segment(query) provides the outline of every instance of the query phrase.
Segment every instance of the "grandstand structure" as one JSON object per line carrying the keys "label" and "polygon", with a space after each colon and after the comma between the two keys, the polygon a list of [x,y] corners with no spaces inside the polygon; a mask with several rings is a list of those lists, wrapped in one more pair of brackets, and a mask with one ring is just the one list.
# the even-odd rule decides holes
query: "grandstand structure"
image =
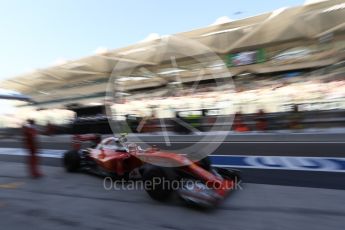
{"label": "grandstand structure", "polygon": [[[136,93],[169,83],[166,79],[178,73],[183,85],[195,81],[200,68],[206,73],[202,80],[208,84],[214,78],[214,74],[207,75],[208,72],[216,72],[220,65],[224,65],[234,78],[241,95],[237,95],[241,102],[238,106],[243,108],[243,104],[248,103],[247,98],[254,94],[259,95],[252,90],[246,91],[245,83],[257,81],[256,88],[265,88],[270,82],[275,82],[278,76],[286,77],[296,85],[300,84],[297,79],[290,76],[304,77],[316,85],[314,79],[321,81],[326,77],[343,77],[345,54],[345,4],[343,0],[329,0],[288,8],[283,8],[267,13],[247,18],[175,34],[176,37],[199,43],[210,49],[206,52],[197,50],[187,56],[180,55],[176,57],[178,67],[172,67],[170,60],[163,56],[157,55],[157,50],[161,50],[162,39],[170,39],[168,36],[142,42],[126,47],[113,50],[106,50],[101,53],[49,67],[11,78],[0,83],[0,88],[14,90],[29,97],[35,102],[32,106],[39,108],[66,108],[71,105],[84,106],[99,104],[104,104],[107,85],[115,67],[120,62],[126,64],[124,68],[132,69],[126,76],[121,71],[121,81],[123,92],[136,97]],[[208,53],[214,51],[223,62],[216,61],[208,66],[196,62],[194,58]],[[281,102],[273,102],[268,99],[259,102],[274,105],[265,109],[273,112],[281,110],[286,102],[291,101],[291,97]],[[344,88],[344,84],[331,84],[339,86],[339,99],[344,100],[345,95],[340,94]],[[177,52],[164,46],[166,52]],[[217,75],[221,78],[223,73],[221,68]],[[341,106],[345,106],[345,101],[340,101]],[[279,94],[271,96],[276,100]],[[315,101],[314,97],[305,100]],[[254,112],[248,109],[247,113]],[[272,90],[272,86],[266,90]]]}

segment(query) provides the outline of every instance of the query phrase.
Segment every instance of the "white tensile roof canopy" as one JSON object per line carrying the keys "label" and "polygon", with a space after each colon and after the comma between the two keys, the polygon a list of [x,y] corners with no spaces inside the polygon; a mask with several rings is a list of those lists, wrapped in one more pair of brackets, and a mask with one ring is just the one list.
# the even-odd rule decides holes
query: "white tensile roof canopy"
{"label": "white tensile roof canopy", "polygon": [[[178,60],[183,59],[185,66],[192,65],[192,61],[178,54],[184,52],[185,47],[165,46],[164,40],[175,39],[174,36],[165,36],[142,42],[123,48],[112,50],[103,50],[94,55],[38,70],[9,79],[0,83],[0,88],[13,90],[29,96],[39,103],[53,103],[54,106],[70,102],[89,101],[94,98],[103,98],[106,84],[116,65],[121,62],[123,70],[136,68],[145,67],[146,71],[132,72],[125,78],[140,77],[148,73],[156,74],[166,67],[165,63],[172,52]],[[279,9],[275,11],[244,19],[228,22],[186,32],[175,34],[178,39],[186,38],[190,41],[195,41],[209,48],[204,50],[193,49],[187,56],[194,56],[203,55],[207,52],[214,52],[218,54],[223,54],[245,50],[255,47],[262,47],[272,43],[280,43],[292,40],[305,39],[317,39],[328,33],[343,32],[345,28],[345,4],[343,0],[331,0],[327,1],[319,1],[296,7]],[[188,74],[188,68],[186,68],[185,74]]]}

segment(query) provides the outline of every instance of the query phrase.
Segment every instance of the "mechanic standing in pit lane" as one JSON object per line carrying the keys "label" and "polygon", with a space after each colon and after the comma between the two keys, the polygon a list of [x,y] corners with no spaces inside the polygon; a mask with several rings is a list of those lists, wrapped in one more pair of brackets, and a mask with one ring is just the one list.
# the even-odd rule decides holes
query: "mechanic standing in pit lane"
{"label": "mechanic standing in pit lane", "polygon": [[37,155],[38,149],[37,136],[38,132],[33,119],[28,119],[26,124],[23,127],[24,144],[27,149],[29,154],[28,159],[28,165],[29,171],[32,177],[34,178],[38,178],[44,175],[42,175],[42,174],[38,168],[38,159]]}

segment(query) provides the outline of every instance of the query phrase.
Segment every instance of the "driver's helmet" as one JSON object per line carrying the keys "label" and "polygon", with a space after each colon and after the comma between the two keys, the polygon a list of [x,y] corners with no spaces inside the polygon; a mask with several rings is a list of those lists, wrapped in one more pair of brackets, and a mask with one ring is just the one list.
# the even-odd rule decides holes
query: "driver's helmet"
{"label": "driver's helmet", "polygon": [[128,150],[127,148],[119,138],[115,138],[116,149],[119,151],[123,151],[127,152]]}

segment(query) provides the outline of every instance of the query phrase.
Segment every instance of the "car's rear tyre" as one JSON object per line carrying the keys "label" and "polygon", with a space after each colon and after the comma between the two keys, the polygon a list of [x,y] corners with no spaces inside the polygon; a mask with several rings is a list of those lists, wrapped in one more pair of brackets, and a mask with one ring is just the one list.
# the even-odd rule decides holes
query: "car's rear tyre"
{"label": "car's rear tyre", "polygon": [[174,174],[172,170],[170,169],[169,169],[153,166],[145,169],[143,176],[143,178],[145,189],[149,196],[153,199],[159,201],[165,201],[172,197],[173,190],[171,184],[171,182],[174,178]]}
{"label": "car's rear tyre", "polygon": [[66,170],[66,171],[70,172],[74,172],[78,171],[80,167],[80,163],[81,159],[79,154],[78,151],[72,150],[65,152],[63,160],[64,166]]}

